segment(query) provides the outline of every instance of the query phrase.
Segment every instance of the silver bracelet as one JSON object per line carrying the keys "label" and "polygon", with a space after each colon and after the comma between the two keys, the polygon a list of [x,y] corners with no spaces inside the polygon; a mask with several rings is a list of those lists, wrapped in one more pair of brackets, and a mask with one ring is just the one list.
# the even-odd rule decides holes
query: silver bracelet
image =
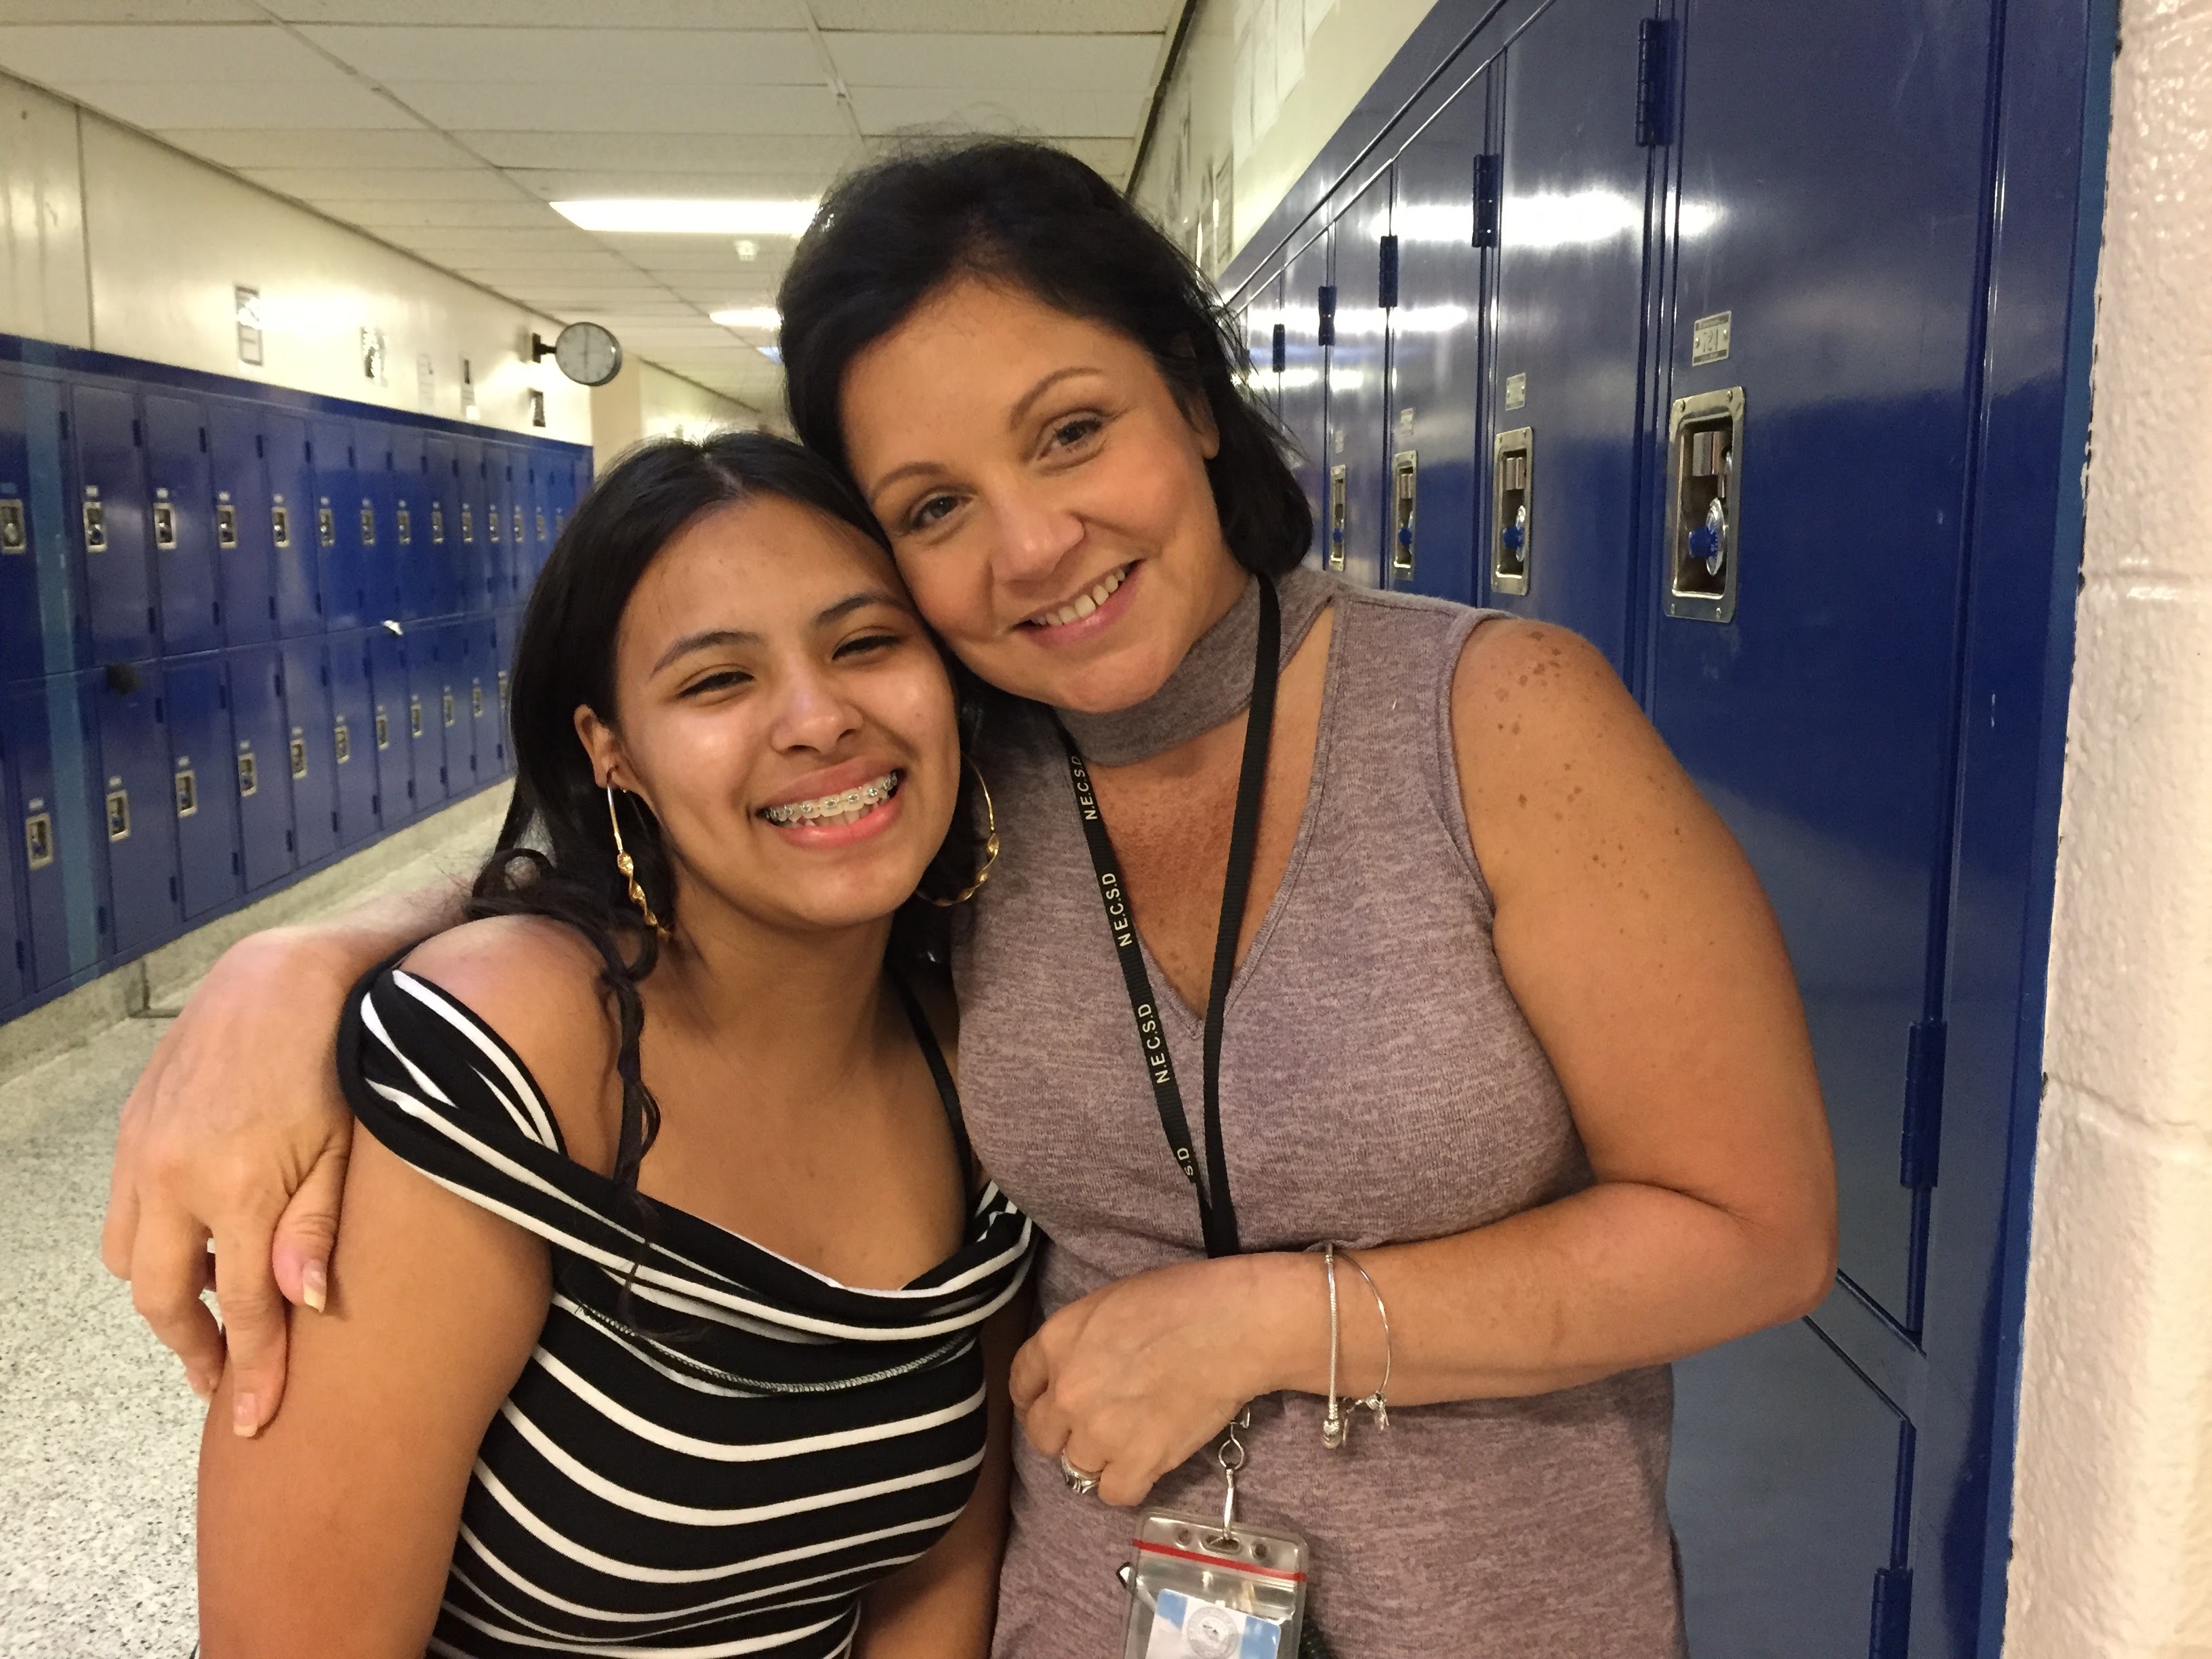
{"label": "silver bracelet", "polygon": [[1375,1300],[1383,1332],[1384,1354],[1382,1378],[1376,1389],[1364,1398],[1341,1401],[1337,1390],[1341,1364],[1340,1315],[1336,1271],[1340,1247],[1332,1241],[1322,1246],[1329,1316],[1329,1352],[1322,1433],[1325,1448],[1340,1450],[1348,1440],[1350,1419],[1345,1405],[1368,1409],[1381,1431],[1389,1428],[1387,1395],[1393,1360],[1391,1335],[1386,1305],[1380,1291],[1364,1267],[1346,1249],[1340,1253],[1360,1275]]}

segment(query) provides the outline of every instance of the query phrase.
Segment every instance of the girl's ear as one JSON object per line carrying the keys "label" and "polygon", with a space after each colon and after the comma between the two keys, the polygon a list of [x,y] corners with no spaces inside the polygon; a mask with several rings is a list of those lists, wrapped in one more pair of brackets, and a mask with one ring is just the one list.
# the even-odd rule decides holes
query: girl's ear
{"label": "girl's ear", "polygon": [[586,705],[579,705],[574,712],[574,726],[590,761],[595,784],[601,788],[611,787],[626,787],[622,774],[626,770],[626,761],[617,731]]}

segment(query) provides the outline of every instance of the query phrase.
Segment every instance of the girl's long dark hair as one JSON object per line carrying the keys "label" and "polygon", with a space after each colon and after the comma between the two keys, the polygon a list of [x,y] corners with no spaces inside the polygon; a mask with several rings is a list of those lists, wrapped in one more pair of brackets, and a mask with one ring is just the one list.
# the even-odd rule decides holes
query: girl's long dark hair
{"label": "girl's long dark hair", "polygon": [[[600,980],[617,1028],[622,1104],[614,1179],[634,1195],[640,1166],[659,1129],[659,1108],[641,1076],[640,1042],[645,1014],[637,986],[656,966],[659,940],[633,904],[617,866],[606,798],[574,726],[580,705],[618,726],[614,665],[619,621],[637,585],[661,549],[703,511],[770,495],[817,509],[885,545],[874,518],[830,465],[789,441],[748,430],[699,440],[655,439],[630,449],[591,488],[555,547],[527,601],[511,672],[507,715],[516,770],[513,799],[495,851],[476,879],[467,912],[471,918],[526,914],[565,922],[592,943],[602,960]],[[678,901],[672,864],[660,827],[641,799],[617,789],[623,841],[652,908],[665,926],[674,927]],[[974,861],[965,778],[955,827],[924,883],[925,890],[957,891]],[[893,951],[907,957],[942,960],[940,912],[910,902],[894,922]],[[641,1201],[636,1218],[649,1237],[650,1212]]]}
{"label": "girl's long dark hair", "polygon": [[844,382],[854,359],[950,279],[966,273],[1003,281],[1069,314],[1105,325],[1142,345],[1178,393],[1208,410],[1221,440],[1207,471],[1225,540],[1239,562],[1255,572],[1279,575],[1297,563],[1312,545],[1313,510],[1285,457],[1290,441],[1278,421],[1243,385],[1249,358],[1239,330],[1204,274],[1115,187],[1079,159],[1041,143],[1002,137],[957,141],[877,161],[836,185],[799,243],[780,287],[781,350],[793,427],[809,447],[848,470],[840,411]]}

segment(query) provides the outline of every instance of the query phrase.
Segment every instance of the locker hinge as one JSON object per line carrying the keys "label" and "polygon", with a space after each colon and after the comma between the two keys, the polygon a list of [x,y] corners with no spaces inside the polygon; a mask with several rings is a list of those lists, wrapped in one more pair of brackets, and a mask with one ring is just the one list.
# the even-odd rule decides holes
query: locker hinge
{"label": "locker hinge", "polygon": [[1336,288],[1333,285],[1322,284],[1317,289],[1317,343],[1324,348],[1334,344],[1334,325],[1336,305]]}
{"label": "locker hinge", "polygon": [[198,441],[200,452],[204,454],[209,453],[209,444],[207,430],[203,425],[198,431]]}
{"label": "locker hinge", "polygon": [[1273,325],[1271,344],[1271,367],[1273,373],[1282,374],[1286,367],[1286,325],[1278,323]]}
{"label": "locker hinge", "polygon": [[1666,144],[1670,138],[1667,92],[1670,62],[1671,24],[1663,19],[1644,19],[1639,24],[1636,125],[1637,143],[1643,148]]}
{"label": "locker hinge", "polygon": [[1907,1659],[1912,1579],[1911,1568],[1892,1566],[1877,1571],[1874,1583],[1869,1659]]}
{"label": "locker hinge", "polygon": [[142,425],[139,420],[134,418],[131,424],[133,448],[143,447]]}
{"label": "locker hinge", "polygon": [[1494,153],[1474,156],[1473,185],[1474,226],[1472,246],[1477,248],[1496,247],[1498,244],[1502,164],[1502,156]]}
{"label": "locker hinge", "polygon": [[1378,284],[1378,309],[1394,309],[1399,304],[1399,239],[1394,234],[1381,237],[1379,246]]}
{"label": "locker hinge", "polygon": [[1909,1032],[1905,1109],[1900,1153],[1900,1185],[1913,1190],[1932,1188],[1936,1185],[1946,1047],[1947,1024],[1940,1019],[1917,1022]]}
{"label": "locker hinge", "polygon": [[264,434],[256,434],[254,439],[257,459],[265,459]]}

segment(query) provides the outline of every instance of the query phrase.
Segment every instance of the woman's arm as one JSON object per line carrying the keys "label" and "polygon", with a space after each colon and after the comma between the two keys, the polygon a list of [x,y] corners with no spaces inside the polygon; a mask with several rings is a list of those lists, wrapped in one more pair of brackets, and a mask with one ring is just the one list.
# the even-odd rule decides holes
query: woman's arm
{"label": "woman's arm", "polygon": [[1012,1416],[1006,1385],[1009,1364],[1029,1328],[1032,1303],[1027,1288],[988,1322],[983,1334],[989,1417],[986,1457],[973,1493],[957,1522],[927,1553],[876,1585],[866,1594],[854,1659],[986,1659],[990,1649],[996,1610],[998,1577],[1006,1526]]}
{"label": "woman's arm", "polygon": [[[354,1121],[337,1091],[332,1044],[344,995],[361,974],[392,952],[459,922],[467,886],[458,882],[380,899],[332,921],[252,935],[224,952],[169,1030],[125,1104],[100,1251],[108,1271],[132,1283],[134,1306],[184,1363],[189,1382],[204,1400],[231,1372],[224,1401],[240,1434],[252,1434],[274,1416],[285,1389],[288,1301],[321,1308]],[[210,1279],[209,1239],[225,1323],[220,1329],[199,1298]]]}
{"label": "woman's arm", "polygon": [[364,1134],[351,1157],[343,1189],[348,1229],[334,1253],[325,1317],[302,1322],[294,1335],[286,1411],[256,1439],[240,1438],[229,1427],[236,1368],[222,1380],[203,1434],[198,1512],[199,1600],[203,1659],[420,1659],[436,1618],[471,1470],[487,1426],[526,1363],[545,1316],[550,1279],[546,1247],[513,1224],[439,1187]]}
{"label": "woman's arm", "polygon": [[[1835,1271],[1835,1198],[1830,1146],[1802,1008],[1778,925],[1741,852],[1597,653],[1571,635],[1537,624],[1498,622],[1476,630],[1453,684],[1454,741],[1474,847],[1496,904],[1495,945],[1507,981],[1559,1075],[1597,1179],[1586,1190],[1463,1235],[1360,1253],[1389,1306],[1395,1404],[1538,1394],[1680,1357],[1811,1310]],[[1247,1398],[1285,1389],[1318,1394],[1327,1387],[1326,1294],[1317,1257],[1269,1254],[1181,1266],[1109,1286],[1058,1313],[1016,1359],[1012,1392],[1033,1443],[1108,1474],[1101,1489],[1110,1502],[1130,1503],[1206,1441]],[[1345,1274],[1345,1393],[1364,1393],[1380,1376],[1382,1334],[1363,1284]]]}

